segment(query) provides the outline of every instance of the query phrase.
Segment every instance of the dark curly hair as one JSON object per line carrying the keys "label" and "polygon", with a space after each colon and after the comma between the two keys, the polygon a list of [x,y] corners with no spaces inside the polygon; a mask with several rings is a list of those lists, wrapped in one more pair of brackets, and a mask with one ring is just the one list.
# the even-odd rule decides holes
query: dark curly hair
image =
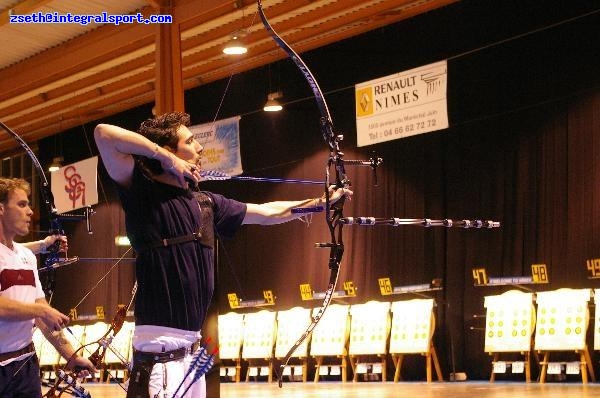
{"label": "dark curly hair", "polygon": [[[179,137],[176,131],[182,126],[190,127],[190,118],[189,114],[181,112],[171,112],[142,122],[137,132],[160,146],[167,146],[176,151]],[[143,168],[149,171],[153,174],[160,174],[164,172],[160,162],[154,159],[150,159],[145,157],[137,156],[136,158]]]}

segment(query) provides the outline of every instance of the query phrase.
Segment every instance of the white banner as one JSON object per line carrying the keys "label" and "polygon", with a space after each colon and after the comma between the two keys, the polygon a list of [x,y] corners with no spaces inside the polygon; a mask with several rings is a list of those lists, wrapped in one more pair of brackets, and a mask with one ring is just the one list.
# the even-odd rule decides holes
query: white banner
{"label": "white banner", "polygon": [[51,190],[53,195],[56,208],[59,213],[69,212],[84,207],[93,205],[98,203],[97,178],[97,171],[98,157],[96,156],[68,165],[62,167],[58,170],[51,173]]}
{"label": "white banner", "polygon": [[397,139],[447,128],[448,122],[446,94],[447,88],[447,61],[441,61],[436,63],[355,85],[355,92],[357,139],[357,143],[359,147]]}
{"label": "white banner", "polygon": [[240,175],[243,171],[241,162],[239,132],[239,124],[240,116],[230,118],[200,125],[190,126],[190,130],[203,147],[202,170],[216,170],[221,171],[230,175]]}

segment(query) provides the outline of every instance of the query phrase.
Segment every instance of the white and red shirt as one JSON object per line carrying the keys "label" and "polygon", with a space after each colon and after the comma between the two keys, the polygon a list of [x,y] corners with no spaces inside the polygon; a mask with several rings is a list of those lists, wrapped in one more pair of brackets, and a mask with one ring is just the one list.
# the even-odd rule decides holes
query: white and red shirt
{"label": "white and red shirt", "polygon": [[[37,259],[31,251],[20,244],[13,242],[13,250],[0,243],[0,296],[13,300],[28,303],[34,303],[36,299],[45,297],[39,278],[37,268]],[[34,323],[34,319],[21,321],[5,320],[0,319],[0,353],[15,351],[24,347],[32,341]],[[13,360],[8,360],[0,365],[5,365]]]}

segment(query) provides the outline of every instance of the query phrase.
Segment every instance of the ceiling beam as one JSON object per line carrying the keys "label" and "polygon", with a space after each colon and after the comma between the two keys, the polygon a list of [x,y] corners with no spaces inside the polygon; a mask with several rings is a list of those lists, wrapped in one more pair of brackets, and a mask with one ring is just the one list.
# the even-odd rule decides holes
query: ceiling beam
{"label": "ceiling beam", "polygon": [[[181,35],[177,19],[174,19],[172,24],[158,24],[156,29],[155,74],[155,106],[154,110],[157,116],[168,112],[179,111],[184,112],[184,96],[182,72]],[[160,7],[160,14],[167,13],[172,14],[174,10],[173,6]]]}
{"label": "ceiling beam", "polygon": [[[33,109],[50,101],[59,99],[64,96],[66,100],[76,98],[91,87],[98,87],[102,89],[111,84],[105,82],[144,67],[152,68],[154,64],[154,53],[150,53],[107,69],[102,70],[97,73],[93,73],[83,79],[77,80],[37,94],[34,92],[28,97],[20,101],[4,107],[0,108],[0,119],[8,117],[17,113],[25,109]],[[151,76],[150,71],[146,76]]]}
{"label": "ceiling beam", "polygon": [[143,24],[123,24],[118,26],[105,25],[78,38],[46,51],[34,57],[4,69],[0,70],[0,102],[7,99],[56,81],[85,69],[90,69],[99,63],[131,52],[136,49],[154,43],[154,26]]}
{"label": "ceiling beam", "polygon": [[[173,16],[182,26],[182,30],[213,20],[219,17],[237,12],[241,12],[237,6],[235,0],[192,0],[188,1],[177,1]],[[246,0],[240,3],[247,5],[256,3],[256,0]]]}

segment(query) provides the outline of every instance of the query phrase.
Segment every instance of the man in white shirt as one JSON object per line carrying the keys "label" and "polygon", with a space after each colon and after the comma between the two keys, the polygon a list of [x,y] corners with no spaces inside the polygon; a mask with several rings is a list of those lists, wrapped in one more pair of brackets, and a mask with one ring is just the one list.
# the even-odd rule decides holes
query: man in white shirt
{"label": "man in white shirt", "polygon": [[14,242],[15,236],[23,236],[29,233],[33,214],[28,197],[30,190],[29,182],[14,178],[0,178],[0,396],[4,398],[31,397],[41,397],[41,389],[39,365],[32,342],[34,326],[38,327],[50,343],[54,345],[59,353],[68,360],[68,368],[78,367],[95,371],[94,365],[86,358],[75,355],[75,351],[63,335],[61,330],[69,323],[69,318],[49,305],[45,298],[39,279],[37,269],[37,260],[32,251],[22,244]]}

